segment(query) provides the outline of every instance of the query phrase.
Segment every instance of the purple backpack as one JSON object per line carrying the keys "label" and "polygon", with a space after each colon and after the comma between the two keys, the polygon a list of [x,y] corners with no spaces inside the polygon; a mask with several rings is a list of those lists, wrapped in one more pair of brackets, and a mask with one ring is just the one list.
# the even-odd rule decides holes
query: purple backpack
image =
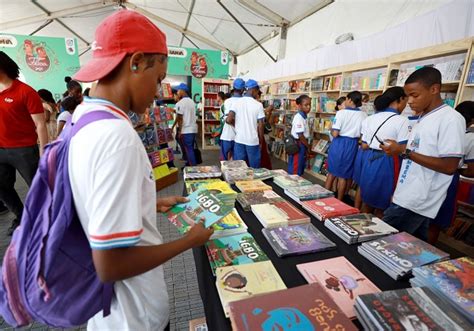
{"label": "purple backpack", "polygon": [[8,324],[15,327],[25,326],[35,321],[51,326],[64,328],[82,325],[97,313],[103,310],[105,316],[110,315],[110,306],[113,294],[113,283],[102,284],[96,273],[92,257],[92,251],[75,209],[68,173],[68,157],[70,140],[80,129],[92,122],[105,119],[118,119],[107,111],[94,111],[84,115],[74,124],[68,124],[57,140],[47,146],[39,164],[38,169],[26,198],[21,224],[15,231],[4,257],[0,282],[0,313]]}

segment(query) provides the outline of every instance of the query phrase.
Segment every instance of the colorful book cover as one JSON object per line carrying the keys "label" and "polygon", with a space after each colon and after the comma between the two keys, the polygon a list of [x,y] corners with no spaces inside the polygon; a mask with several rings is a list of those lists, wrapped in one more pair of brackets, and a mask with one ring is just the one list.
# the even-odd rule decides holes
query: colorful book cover
{"label": "colorful book cover", "polygon": [[238,168],[234,169],[229,169],[224,171],[223,174],[224,178],[228,183],[233,184],[237,181],[242,181],[253,180],[254,178],[254,173],[253,169],[249,168]]}
{"label": "colorful book cover", "polygon": [[208,184],[212,182],[221,181],[221,179],[215,178],[208,178],[210,179],[191,180],[189,180],[185,181],[185,185],[187,193],[189,194],[195,191],[202,186]]}
{"label": "colorful book cover", "polygon": [[268,258],[251,234],[246,233],[210,240],[205,244],[208,255],[210,258],[210,264],[214,274],[216,268],[221,267],[259,262],[269,260]]}
{"label": "colorful book cover", "polygon": [[240,191],[244,192],[267,191],[272,189],[272,187],[266,184],[261,180],[250,180],[246,181],[237,181],[235,184]]}
{"label": "colorful book cover", "polygon": [[380,291],[372,282],[344,257],[335,258],[296,265],[298,270],[309,283],[320,283],[326,292],[334,301],[348,318],[355,318],[354,306],[356,297],[363,294],[376,293]]}
{"label": "colorful book cover", "polygon": [[229,266],[216,269],[216,285],[226,316],[229,316],[228,303],[247,298],[255,295],[286,289],[286,286],[273,265],[270,260],[257,263]]}
{"label": "colorful book cover", "polygon": [[188,196],[189,201],[185,203],[175,205],[167,213],[169,221],[177,227],[180,233],[184,233],[188,231],[191,226],[203,219],[204,219],[204,226],[208,227],[225,217],[234,209],[234,202],[228,200],[225,193],[219,190],[203,188],[192,193]]}
{"label": "colorful book cover", "polygon": [[357,214],[345,216],[342,216],[338,218],[332,218],[327,221],[332,223],[339,229],[351,237],[357,238],[365,236],[383,235],[395,233],[399,231],[373,215],[367,214],[361,213],[363,214]]}
{"label": "colorful book cover", "polygon": [[378,239],[362,244],[362,246],[367,246],[371,251],[375,251],[379,255],[388,260],[393,264],[405,270],[410,270],[417,267],[447,259],[450,255],[435,247],[405,232],[396,234]]}
{"label": "colorful book cover", "polygon": [[331,198],[326,198],[317,200],[313,200],[303,201],[301,204],[303,208],[307,210],[317,218],[322,221],[328,218],[353,214],[359,213],[359,210],[346,204],[339,200],[333,197],[329,197]]}
{"label": "colorful book cover", "polygon": [[316,152],[321,152],[321,154],[328,143],[328,141],[323,139],[321,139],[316,146],[315,149]]}
{"label": "colorful book cover", "polygon": [[272,172],[269,170],[265,168],[255,168],[257,169],[253,169],[253,179],[258,180],[265,180],[273,177],[274,176]]}
{"label": "colorful book cover", "polygon": [[275,177],[280,176],[287,176],[288,174],[285,170],[281,169],[274,169],[276,170],[271,170],[271,171]]}
{"label": "colorful book cover", "polygon": [[290,195],[298,200],[302,201],[307,200],[312,200],[324,198],[333,196],[335,194],[331,191],[326,189],[320,185],[316,184],[312,185],[308,185],[288,188],[285,193],[290,196]]}
{"label": "colorful book cover", "polygon": [[184,178],[185,180],[189,179],[210,178],[220,177],[223,174],[218,166],[190,166],[184,168]]}
{"label": "colorful book cover", "polygon": [[421,288],[410,288],[362,295],[357,298],[357,309],[361,308],[365,315],[370,317],[370,322],[376,329],[391,330],[438,330],[442,331],[447,330],[472,330],[472,325],[469,325],[450,305],[445,303],[441,300],[428,288],[423,287]]}
{"label": "colorful book cover", "polygon": [[319,173],[322,167],[324,159],[324,156],[320,154],[319,154],[317,155],[316,155],[314,164],[312,168],[312,171],[316,173]]}
{"label": "colorful book cover", "polygon": [[413,273],[416,279],[420,278],[423,285],[430,287],[433,291],[442,293],[442,295],[452,301],[456,306],[460,308],[466,317],[470,316],[470,320],[474,321],[474,259],[467,257],[460,258],[429,265],[413,269]]}
{"label": "colorful book cover", "polygon": [[225,170],[233,169],[237,169],[248,168],[248,167],[245,161],[241,160],[232,160],[230,161],[221,161],[221,169],[224,173]]}
{"label": "colorful book cover", "polygon": [[280,330],[310,331],[323,330],[331,330],[348,331],[357,330],[354,325],[340,310],[330,297],[324,292],[319,284],[310,284],[257,296],[233,302],[229,304],[232,327],[233,331],[246,331],[263,330],[267,331]]}
{"label": "colorful book cover", "polygon": [[219,221],[215,223],[211,226],[214,230],[214,232],[210,239],[213,239],[231,235],[247,232],[247,225],[243,221],[235,208],[232,212]]}
{"label": "colorful book cover", "polygon": [[298,225],[274,228],[275,229],[262,229],[263,234],[277,254],[279,256],[294,255],[327,250],[337,246],[325,236],[312,224],[301,224],[303,225]]}
{"label": "colorful book cover", "polygon": [[270,203],[278,201],[284,201],[284,199],[272,190],[268,190],[264,191],[250,192],[239,193],[236,199],[241,205],[244,210],[249,211],[251,210],[251,205]]}
{"label": "colorful book cover", "polygon": [[262,223],[266,227],[272,227],[276,226],[309,223],[310,221],[309,217],[287,201],[279,201],[271,203],[254,205],[250,206],[252,211],[255,215]]}
{"label": "colorful book cover", "polygon": [[309,181],[300,176],[296,175],[287,175],[285,176],[278,176],[274,178],[274,183],[281,187],[285,189],[292,187],[307,185],[311,185],[313,184]]}

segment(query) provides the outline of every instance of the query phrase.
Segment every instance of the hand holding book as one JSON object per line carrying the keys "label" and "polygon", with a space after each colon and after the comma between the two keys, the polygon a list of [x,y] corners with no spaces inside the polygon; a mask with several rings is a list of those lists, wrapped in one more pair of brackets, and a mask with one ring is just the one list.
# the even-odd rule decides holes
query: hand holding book
{"label": "hand holding book", "polygon": [[168,196],[170,197],[158,198],[157,201],[156,205],[158,213],[159,212],[164,213],[168,211],[175,205],[180,203],[184,203],[189,201],[189,199],[185,197],[179,196]]}
{"label": "hand holding book", "polygon": [[190,228],[185,237],[191,244],[193,248],[196,247],[204,245],[207,241],[209,241],[211,235],[213,234],[214,230],[211,226],[211,228],[205,228],[204,226],[205,218],[202,217],[197,223]]}

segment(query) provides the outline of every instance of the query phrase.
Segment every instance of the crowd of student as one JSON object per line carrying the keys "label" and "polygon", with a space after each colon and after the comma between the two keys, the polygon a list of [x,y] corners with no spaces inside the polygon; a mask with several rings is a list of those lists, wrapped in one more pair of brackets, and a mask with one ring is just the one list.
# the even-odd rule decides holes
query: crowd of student
{"label": "crowd of student", "polygon": [[[19,68],[6,54],[0,51],[0,198],[16,216],[11,229],[15,229],[21,219],[23,206],[14,188],[17,170],[30,186],[45,145],[59,134],[67,122],[79,123],[90,114],[99,111],[109,113],[110,117],[86,124],[70,139],[68,175],[75,211],[91,247],[93,262],[98,276],[102,282],[115,281],[115,294],[110,316],[104,317],[100,311],[89,320],[88,328],[92,330],[137,330],[166,329],[169,320],[168,299],[162,264],[185,250],[204,244],[212,234],[212,229],[205,229],[200,222],[180,239],[164,243],[155,223],[156,212],[165,212],[186,198],[175,196],[157,199],[152,169],[142,144],[127,116],[128,110],[142,115],[154,99],[157,84],[165,78],[167,67],[166,36],[147,18],[133,11],[120,10],[105,19],[97,28],[92,59],[67,84],[67,92],[59,106],[47,90],[36,91],[18,80]],[[420,68],[407,79],[404,88],[396,87],[389,89],[375,100],[376,115],[368,116],[360,110],[363,96],[356,91],[337,101],[338,109],[331,132],[333,138],[328,157],[329,173],[327,187],[331,189],[336,178],[338,197],[343,198],[352,179],[359,184],[364,211],[383,215],[385,221],[400,229],[426,238],[429,224],[441,213],[443,203],[452,205],[450,189],[455,190],[455,173],[474,176],[474,157],[473,102],[458,105],[459,112],[444,104],[440,96],[441,75],[435,68]],[[257,81],[236,79],[229,99],[222,95],[224,120],[220,137],[222,159],[246,160],[251,167],[271,167],[265,140],[265,122],[271,111],[258,102],[260,91]],[[176,120],[177,135],[189,166],[196,164],[195,146],[197,130],[195,105],[189,97],[187,84],[177,86]],[[310,110],[311,99],[303,94],[296,101],[298,108],[292,122],[291,134],[298,144],[298,153],[289,156],[289,172],[302,174],[310,152],[307,114]],[[78,82],[98,82],[87,98],[82,98],[82,89]],[[413,125],[400,114],[407,103],[417,117]],[[462,159],[468,166],[459,170]]]}

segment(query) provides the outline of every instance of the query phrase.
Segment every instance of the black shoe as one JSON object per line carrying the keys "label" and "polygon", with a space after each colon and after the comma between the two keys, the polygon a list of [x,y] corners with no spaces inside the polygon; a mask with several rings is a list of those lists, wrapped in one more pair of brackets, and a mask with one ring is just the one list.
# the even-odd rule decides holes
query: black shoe
{"label": "black shoe", "polygon": [[16,228],[20,225],[20,222],[17,218],[13,220],[10,227],[7,230],[7,234],[8,236],[12,236],[13,233]]}
{"label": "black shoe", "polygon": [[9,211],[9,210],[1,200],[0,203],[0,215],[3,215],[8,213]]}

